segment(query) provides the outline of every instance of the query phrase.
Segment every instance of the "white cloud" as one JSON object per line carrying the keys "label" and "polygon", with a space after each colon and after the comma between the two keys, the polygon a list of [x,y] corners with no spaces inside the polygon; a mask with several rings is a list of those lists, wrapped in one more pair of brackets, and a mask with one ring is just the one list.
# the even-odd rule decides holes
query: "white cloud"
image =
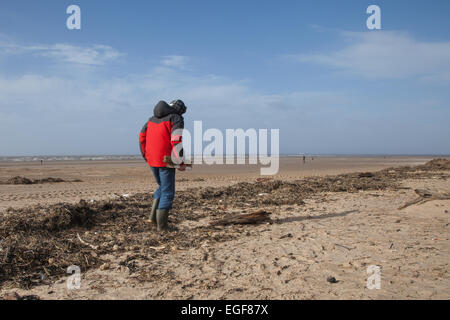
{"label": "white cloud", "polygon": [[184,68],[186,65],[189,59],[188,57],[179,55],[169,55],[162,58],[164,59],[161,62],[161,64],[167,67]]}
{"label": "white cloud", "polygon": [[82,47],[65,44],[56,44],[51,46],[36,49],[36,54],[47,57],[54,58],[61,61],[78,64],[95,65],[102,65],[118,58],[123,55],[116,50],[109,46],[101,45],[95,45],[91,47]]}
{"label": "white cloud", "polygon": [[329,66],[353,74],[374,79],[402,79],[416,76],[425,79],[450,79],[450,41],[434,42],[417,40],[407,34],[389,31],[373,31],[371,32],[340,32],[340,36],[344,37],[349,43],[345,48],[329,53],[291,55],[290,57],[302,62],[309,62]]}
{"label": "white cloud", "polygon": [[0,39],[0,46],[1,54],[6,55],[11,55],[30,54],[37,56],[51,58],[57,61],[83,65],[103,65],[108,62],[115,60],[124,54],[109,46],[103,45],[94,45],[86,47],[60,43],[49,45],[37,44],[39,45],[24,45],[8,40],[8,41]]}
{"label": "white cloud", "polygon": [[[106,79],[92,72],[90,80],[31,74],[12,77],[0,76],[0,114],[18,119],[0,128],[0,136],[19,136],[24,125],[34,134],[23,138],[24,142],[17,143],[7,139],[0,140],[0,154],[43,153],[72,153],[80,152],[91,153],[138,152],[135,141],[137,133],[147,118],[152,115],[154,106],[158,100],[183,99],[187,105],[186,126],[191,126],[193,120],[203,120],[205,128],[280,128],[290,126],[283,131],[293,137],[312,126],[306,122],[311,120],[313,110],[317,115],[328,113],[322,110],[345,104],[342,95],[331,92],[298,92],[268,95],[253,89],[248,82],[229,79],[212,75],[192,76],[182,71],[160,72],[159,67],[146,74],[130,75],[126,77]],[[294,121],[296,125],[288,125]],[[299,129],[299,125],[305,126]]]}
{"label": "white cloud", "polygon": [[[90,68],[84,73],[75,73],[70,77],[59,75],[26,73],[11,76],[0,73],[0,138],[0,155],[11,154],[32,154],[55,153],[62,154],[85,153],[138,153],[136,140],[138,132],[147,118],[152,115],[154,105],[159,100],[183,99],[187,103],[186,125],[190,126],[193,120],[203,120],[205,128],[281,128],[281,152],[386,152],[386,148],[398,152],[425,152],[438,152],[448,145],[448,127],[444,124],[449,112],[441,106],[432,108],[412,107],[416,101],[402,101],[409,108],[401,110],[394,104],[390,110],[383,112],[376,109],[390,100],[383,97],[367,102],[367,98],[354,93],[326,91],[298,91],[269,94],[256,90],[250,82],[207,74],[194,76],[184,68],[189,58],[177,56],[166,56],[149,72],[119,77],[106,77]],[[93,46],[85,47],[78,56],[73,50],[82,48],[56,44],[49,46],[9,46],[10,52],[24,50],[60,61],[66,60],[77,64],[74,69],[79,69],[79,64],[87,65],[104,63],[117,58],[114,48]],[[432,140],[432,135],[441,137],[438,145],[427,148],[427,144],[417,145],[420,139]],[[428,129],[432,124],[436,129]],[[96,54],[87,49],[102,53]]]}

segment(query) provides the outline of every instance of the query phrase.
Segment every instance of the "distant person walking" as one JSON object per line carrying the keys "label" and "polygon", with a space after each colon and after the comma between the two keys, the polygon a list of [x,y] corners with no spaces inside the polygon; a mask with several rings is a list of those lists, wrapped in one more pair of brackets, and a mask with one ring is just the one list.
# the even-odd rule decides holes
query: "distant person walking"
{"label": "distant person walking", "polygon": [[167,164],[163,161],[165,156],[171,157],[172,153],[177,159],[177,163],[180,163],[179,171],[185,171],[186,165],[182,162],[183,156],[183,151],[179,147],[175,148],[178,144],[182,143],[181,131],[184,127],[184,119],[182,115],[186,112],[186,107],[183,101],[179,100],[175,100],[168,104],[164,101],[159,101],[154,109],[154,114],[143,127],[140,133],[139,138],[140,148],[142,155],[151,169],[158,185],[158,187],[153,196],[153,202],[149,222],[156,224],[159,231],[168,229],[168,216],[171,209],[175,194],[175,168],[167,168]]}

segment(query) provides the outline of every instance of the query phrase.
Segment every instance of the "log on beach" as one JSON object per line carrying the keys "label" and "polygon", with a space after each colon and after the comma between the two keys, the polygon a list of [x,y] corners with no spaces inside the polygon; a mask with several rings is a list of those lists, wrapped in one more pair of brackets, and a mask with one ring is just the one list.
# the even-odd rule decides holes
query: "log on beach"
{"label": "log on beach", "polygon": [[210,225],[215,226],[224,226],[234,224],[257,224],[271,220],[270,219],[270,212],[267,212],[263,210],[260,210],[253,213],[248,214],[234,215],[226,217],[222,219],[211,222]]}

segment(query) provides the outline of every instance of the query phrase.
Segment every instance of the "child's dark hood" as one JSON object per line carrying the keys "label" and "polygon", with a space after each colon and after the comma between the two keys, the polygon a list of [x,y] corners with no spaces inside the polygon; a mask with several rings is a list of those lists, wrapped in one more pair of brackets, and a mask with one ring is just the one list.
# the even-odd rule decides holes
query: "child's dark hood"
{"label": "child's dark hood", "polygon": [[154,110],[154,115],[155,117],[160,118],[164,117],[170,114],[177,114],[181,115],[185,113],[187,109],[183,106],[176,104],[172,106],[168,104],[164,101],[159,101],[155,107]]}

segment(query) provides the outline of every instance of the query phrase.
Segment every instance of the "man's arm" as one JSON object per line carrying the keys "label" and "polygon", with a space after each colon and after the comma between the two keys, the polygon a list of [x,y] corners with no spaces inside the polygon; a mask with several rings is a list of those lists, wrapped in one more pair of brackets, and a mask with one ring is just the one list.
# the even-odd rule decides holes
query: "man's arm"
{"label": "man's arm", "polygon": [[146,160],[145,156],[146,152],[147,135],[147,131],[148,121],[143,127],[139,135],[139,144],[141,153],[144,159]]}

